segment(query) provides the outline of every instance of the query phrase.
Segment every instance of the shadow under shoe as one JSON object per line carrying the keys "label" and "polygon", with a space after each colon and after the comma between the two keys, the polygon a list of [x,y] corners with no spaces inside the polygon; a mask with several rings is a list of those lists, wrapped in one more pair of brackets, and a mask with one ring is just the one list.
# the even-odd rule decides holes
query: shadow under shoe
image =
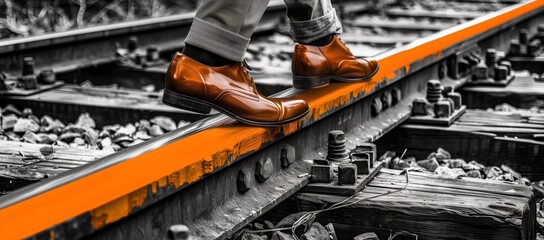
{"label": "shadow under shoe", "polygon": [[284,98],[269,98],[259,94],[254,83],[245,66],[241,62],[219,67],[207,66],[177,52],[173,58],[168,70],[165,81],[166,81],[163,99],[164,104],[178,108],[205,114],[209,113],[212,108],[244,123],[250,125],[268,127],[282,125],[296,120],[306,115],[309,111],[309,107],[304,100]]}
{"label": "shadow under shoe", "polygon": [[344,42],[335,34],[332,41],[328,45],[322,46],[314,46],[301,44],[297,44],[295,47],[292,65],[293,79],[293,87],[300,89],[306,89],[319,87],[327,85],[332,80],[343,82],[359,82],[369,80],[376,74],[379,68],[378,62],[372,58],[356,59]]}

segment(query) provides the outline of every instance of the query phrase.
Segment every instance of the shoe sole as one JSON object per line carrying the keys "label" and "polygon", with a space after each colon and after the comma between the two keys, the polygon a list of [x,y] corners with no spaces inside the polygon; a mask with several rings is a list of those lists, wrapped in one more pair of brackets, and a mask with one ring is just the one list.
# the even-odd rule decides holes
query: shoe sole
{"label": "shoe sole", "polygon": [[310,112],[308,110],[304,113],[297,116],[293,118],[282,121],[276,122],[266,122],[256,121],[244,118],[237,115],[215,104],[211,103],[183,94],[178,93],[168,89],[165,89],[163,94],[162,103],[169,106],[181,109],[199,113],[204,114],[209,114],[212,108],[220,112],[245,124],[254,126],[265,127],[269,127],[280,126],[297,120],[303,117]]}
{"label": "shoe sole", "polygon": [[353,82],[360,82],[369,80],[378,72],[379,68],[379,64],[376,69],[368,76],[363,78],[343,78],[331,75],[327,76],[303,76],[293,75],[293,87],[297,89],[308,89],[317,88],[325,86],[329,84],[331,80],[348,83]]}

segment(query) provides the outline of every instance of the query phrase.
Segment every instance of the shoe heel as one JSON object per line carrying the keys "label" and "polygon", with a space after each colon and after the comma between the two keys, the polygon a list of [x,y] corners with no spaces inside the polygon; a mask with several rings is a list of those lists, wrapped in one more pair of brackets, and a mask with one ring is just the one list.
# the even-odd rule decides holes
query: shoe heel
{"label": "shoe heel", "polygon": [[309,89],[321,87],[329,84],[330,80],[329,81],[329,77],[317,76],[301,76],[293,75],[293,87],[297,89]]}
{"label": "shoe heel", "polygon": [[163,94],[162,103],[173,107],[182,109],[199,113],[205,114],[209,114],[211,111],[211,107],[207,105],[202,103],[202,101],[188,96],[183,95],[167,89],[165,89]]}

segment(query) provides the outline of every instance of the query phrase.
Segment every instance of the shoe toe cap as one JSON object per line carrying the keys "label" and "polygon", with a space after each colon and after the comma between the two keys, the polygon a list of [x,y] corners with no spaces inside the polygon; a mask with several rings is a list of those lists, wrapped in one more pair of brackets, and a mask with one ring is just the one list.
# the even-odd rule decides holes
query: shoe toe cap
{"label": "shoe toe cap", "polygon": [[371,69],[371,72],[375,71],[378,67],[378,61],[373,58],[369,57],[364,59],[367,63],[369,68],[370,71]]}
{"label": "shoe toe cap", "polygon": [[283,119],[281,120],[288,120],[301,117],[307,113],[309,109],[309,108],[308,104],[303,100],[298,99],[294,100],[286,100],[282,101],[283,109]]}

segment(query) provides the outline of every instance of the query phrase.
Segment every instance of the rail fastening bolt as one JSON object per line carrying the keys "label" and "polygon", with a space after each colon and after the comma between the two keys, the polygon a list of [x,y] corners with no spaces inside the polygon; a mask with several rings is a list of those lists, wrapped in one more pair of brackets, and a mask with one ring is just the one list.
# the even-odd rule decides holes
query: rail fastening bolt
{"label": "rail fastening bolt", "polygon": [[128,39],[127,48],[129,52],[133,52],[137,50],[138,46],[138,38],[134,36],[133,36]]}
{"label": "rail fastening bolt", "polygon": [[258,160],[256,164],[255,175],[256,179],[261,183],[265,182],[271,176],[274,171],[274,168],[273,163],[270,157],[265,157],[267,158],[262,158]]}
{"label": "rail fastening bolt", "polygon": [[240,193],[244,193],[250,190],[251,189],[252,181],[252,175],[247,171],[243,169],[241,169],[238,171],[237,182],[237,188]]}
{"label": "rail fastening bolt", "polygon": [[529,30],[527,29],[521,29],[519,33],[519,40],[520,44],[527,45],[529,42]]}
{"label": "rail fastening bolt", "polygon": [[35,65],[33,57],[24,57],[23,61],[22,72],[22,76],[27,76],[36,74],[35,73]]}
{"label": "rail fastening bolt", "polygon": [[180,225],[173,225],[169,227],[167,235],[169,240],[188,240],[193,238],[191,238],[190,229],[185,225],[178,224]]}
{"label": "rail fastening bolt", "polygon": [[281,166],[282,168],[286,168],[290,166],[295,160],[295,148],[292,146],[288,144],[283,144],[280,151],[280,156]]}

